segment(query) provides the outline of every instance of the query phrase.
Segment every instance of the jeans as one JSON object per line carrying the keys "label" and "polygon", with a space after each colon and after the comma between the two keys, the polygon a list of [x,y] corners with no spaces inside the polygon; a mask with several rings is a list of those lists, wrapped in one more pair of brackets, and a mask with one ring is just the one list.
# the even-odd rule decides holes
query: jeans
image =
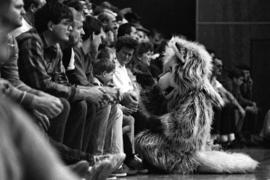
{"label": "jeans", "polygon": [[114,105],[108,105],[104,107],[100,108],[97,109],[95,118],[93,119],[88,120],[91,128],[89,141],[87,149],[87,152],[92,153],[90,154],[98,155],[106,153],[123,153],[123,146],[122,127],[123,115],[117,104],[112,104]]}

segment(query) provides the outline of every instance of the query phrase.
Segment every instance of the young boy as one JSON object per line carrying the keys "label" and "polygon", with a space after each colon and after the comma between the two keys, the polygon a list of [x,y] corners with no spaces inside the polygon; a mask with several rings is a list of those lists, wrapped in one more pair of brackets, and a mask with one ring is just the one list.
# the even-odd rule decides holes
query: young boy
{"label": "young boy", "polygon": [[105,48],[101,50],[97,57],[98,58],[96,63],[93,64],[94,76],[94,83],[97,85],[101,86],[106,85],[104,86],[114,87],[113,82],[113,76],[115,72],[115,53],[112,48],[105,47]]}

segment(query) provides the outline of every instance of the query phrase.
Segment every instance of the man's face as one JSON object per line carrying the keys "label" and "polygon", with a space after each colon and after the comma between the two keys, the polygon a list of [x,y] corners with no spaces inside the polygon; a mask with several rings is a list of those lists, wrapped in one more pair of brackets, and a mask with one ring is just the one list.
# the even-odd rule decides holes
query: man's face
{"label": "man's face", "polygon": [[130,36],[136,40],[138,40],[138,37],[136,28],[132,26],[131,29]]}
{"label": "man's face", "polygon": [[98,49],[98,48],[102,42],[106,37],[106,35],[102,27],[101,30],[99,34],[94,34],[93,32],[91,44],[92,48],[97,49]]}
{"label": "man's face", "polygon": [[115,31],[117,31],[118,27],[117,20],[116,22],[116,17],[112,15],[109,15],[108,25],[107,23],[108,28],[114,32]]}
{"label": "man's face", "polygon": [[22,20],[23,16],[25,13],[23,0],[11,0],[11,2],[7,15],[6,13],[6,17],[8,21],[6,22],[10,23],[7,25],[9,26],[13,29],[14,29],[21,26],[22,24]]}
{"label": "man's face", "polygon": [[239,77],[237,78],[233,78],[234,83],[238,86],[241,86],[243,83],[243,77]]}
{"label": "man's face", "polygon": [[131,49],[124,47],[122,47],[117,53],[117,58],[120,64],[124,66],[125,65],[129,63],[133,56],[134,50],[135,49]]}
{"label": "man's face", "polygon": [[145,32],[138,30],[137,29],[137,33],[138,41],[141,42],[149,42],[150,41],[148,37],[145,33]]}
{"label": "man's face", "polygon": [[213,72],[216,76],[218,76],[222,75],[223,64],[222,61],[216,58],[214,58],[213,62],[214,60],[213,65],[214,63]]}
{"label": "man's face", "polygon": [[74,46],[81,47],[82,43],[82,37],[85,33],[83,29],[83,23],[82,21],[74,20],[73,27],[72,31],[70,35],[70,40],[69,40],[72,46]]}
{"label": "man's face", "polygon": [[57,24],[53,24],[52,27],[52,32],[54,33],[54,37],[58,40],[56,41],[62,42],[60,41],[65,42],[69,41],[69,39],[72,29],[72,21],[69,19],[63,19]]}
{"label": "man's face", "polygon": [[244,79],[247,80],[251,78],[250,71],[248,70],[242,70]]}

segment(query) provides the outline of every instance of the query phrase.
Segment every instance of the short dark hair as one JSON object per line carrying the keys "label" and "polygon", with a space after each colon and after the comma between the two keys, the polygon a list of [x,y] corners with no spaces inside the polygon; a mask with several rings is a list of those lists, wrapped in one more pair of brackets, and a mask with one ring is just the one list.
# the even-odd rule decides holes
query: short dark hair
{"label": "short dark hair", "polygon": [[241,64],[237,65],[237,68],[240,70],[249,70],[250,71],[251,70],[250,66],[249,66],[245,64]]}
{"label": "short dark hair", "polygon": [[97,57],[98,60],[94,63],[93,64],[93,70],[95,75],[99,75],[105,72],[109,73],[115,70],[115,62],[111,60],[110,59],[111,54],[112,56],[113,50],[110,48],[106,47],[102,49],[101,49]]}
{"label": "short dark hair", "polygon": [[242,75],[241,71],[235,68],[231,70],[230,69],[228,76],[229,74],[229,76],[231,79],[236,78],[240,78]]}
{"label": "short dark hair", "polygon": [[90,16],[86,16],[86,18],[84,22],[83,27],[85,34],[82,38],[84,40],[85,40],[92,36],[93,32],[95,34],[100,34],[101,30],[103,27],[102,23],[97,19],[94,17]]}
{"label": "short dark hair", "polygon": [[132,49],[136,50],[138,43],[136,40],[129,36],[122,36],[121,38],[120,36],[116,42],[115,47],[117,52],[121,50],[124,47],[129,48],[127,49]]}
{"label": "short dark hair", "polygon": [[48,28],[48,24],[51,20],[54,24],[57,24],[61,22],[61,20],[66,19],[70,19],[70,21],[73,21],[73,16],[71,10],[66,5],[56,2],[51,2],[44,5],[44,6],[35,13],[35,20],[36,18],[35,25],[35,26],[39,33],[46,31]]}
{"label": "short dark hair", "polygon": [[118,33],[117,36],[119,37],[127,35],[130,35],[131,31],[131,28],[134,27],[135,29],[135,26],[129,23],[125,23],[125,24],[120,25],[118,29]]}
{"label": "short dark hair", "polygon": [[111,16],[107,13],[105,12],[103,12],[99,14],[97,18],[99,20],[102,22],[104,29],[105,32],[107,32],[111,30],[109,26],[107,25],[110,20]]}
{"label": "short dark hair", "polygon": [[24,0],[24,8],[27,12],[28,11],[31,5],[31,4],[35,4],[33,5],[38,6],[40,2],[40,0]]}
{"label": "short dark hair", "polygon": [[63,3],[69,7],[72,7],[73,8],[77,11],[82,12],[83,10],[83,6],[81,2],[79,1],[81,0],[70,0],[66,1]]}
{"label": "short dark hair", "polygon": [[149,51],[153,51],[153,44],[149,42],[143,42],[139,44],[136,50],[136,55],[139,56],[140,56],[145,53]]}

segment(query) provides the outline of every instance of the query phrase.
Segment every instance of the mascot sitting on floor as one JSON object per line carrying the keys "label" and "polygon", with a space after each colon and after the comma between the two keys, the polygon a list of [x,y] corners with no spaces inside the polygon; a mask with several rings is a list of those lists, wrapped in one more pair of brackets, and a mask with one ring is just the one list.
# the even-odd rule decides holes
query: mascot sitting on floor
{"label": "mascot sitting on floor", "polygon": [[[209,78],[211,74],[212,60],[209,54],[202,45],[177,37],[173,37],[168,43],[164,56],[164,71],[159,80],[158,87],[154,87],[150,92],[145,92],[141,99],[145,110],[150,116],[150,128],[139,133],[136,138],[137,151],[149,167],[153,168],[159,172],[187,174],[196,172],[199,173],[242,173],[253,172],[259,163],[247,155],[240,153],[232,153],[212,150],[212,146],[208,143],[210,139],[210,132],[213,116],[212,105],[222,106],[223,102],[221,98],[210,83]],[[163,112],[166,108],[166,113]],[[163,105],[167,108],[162,107]]]}

